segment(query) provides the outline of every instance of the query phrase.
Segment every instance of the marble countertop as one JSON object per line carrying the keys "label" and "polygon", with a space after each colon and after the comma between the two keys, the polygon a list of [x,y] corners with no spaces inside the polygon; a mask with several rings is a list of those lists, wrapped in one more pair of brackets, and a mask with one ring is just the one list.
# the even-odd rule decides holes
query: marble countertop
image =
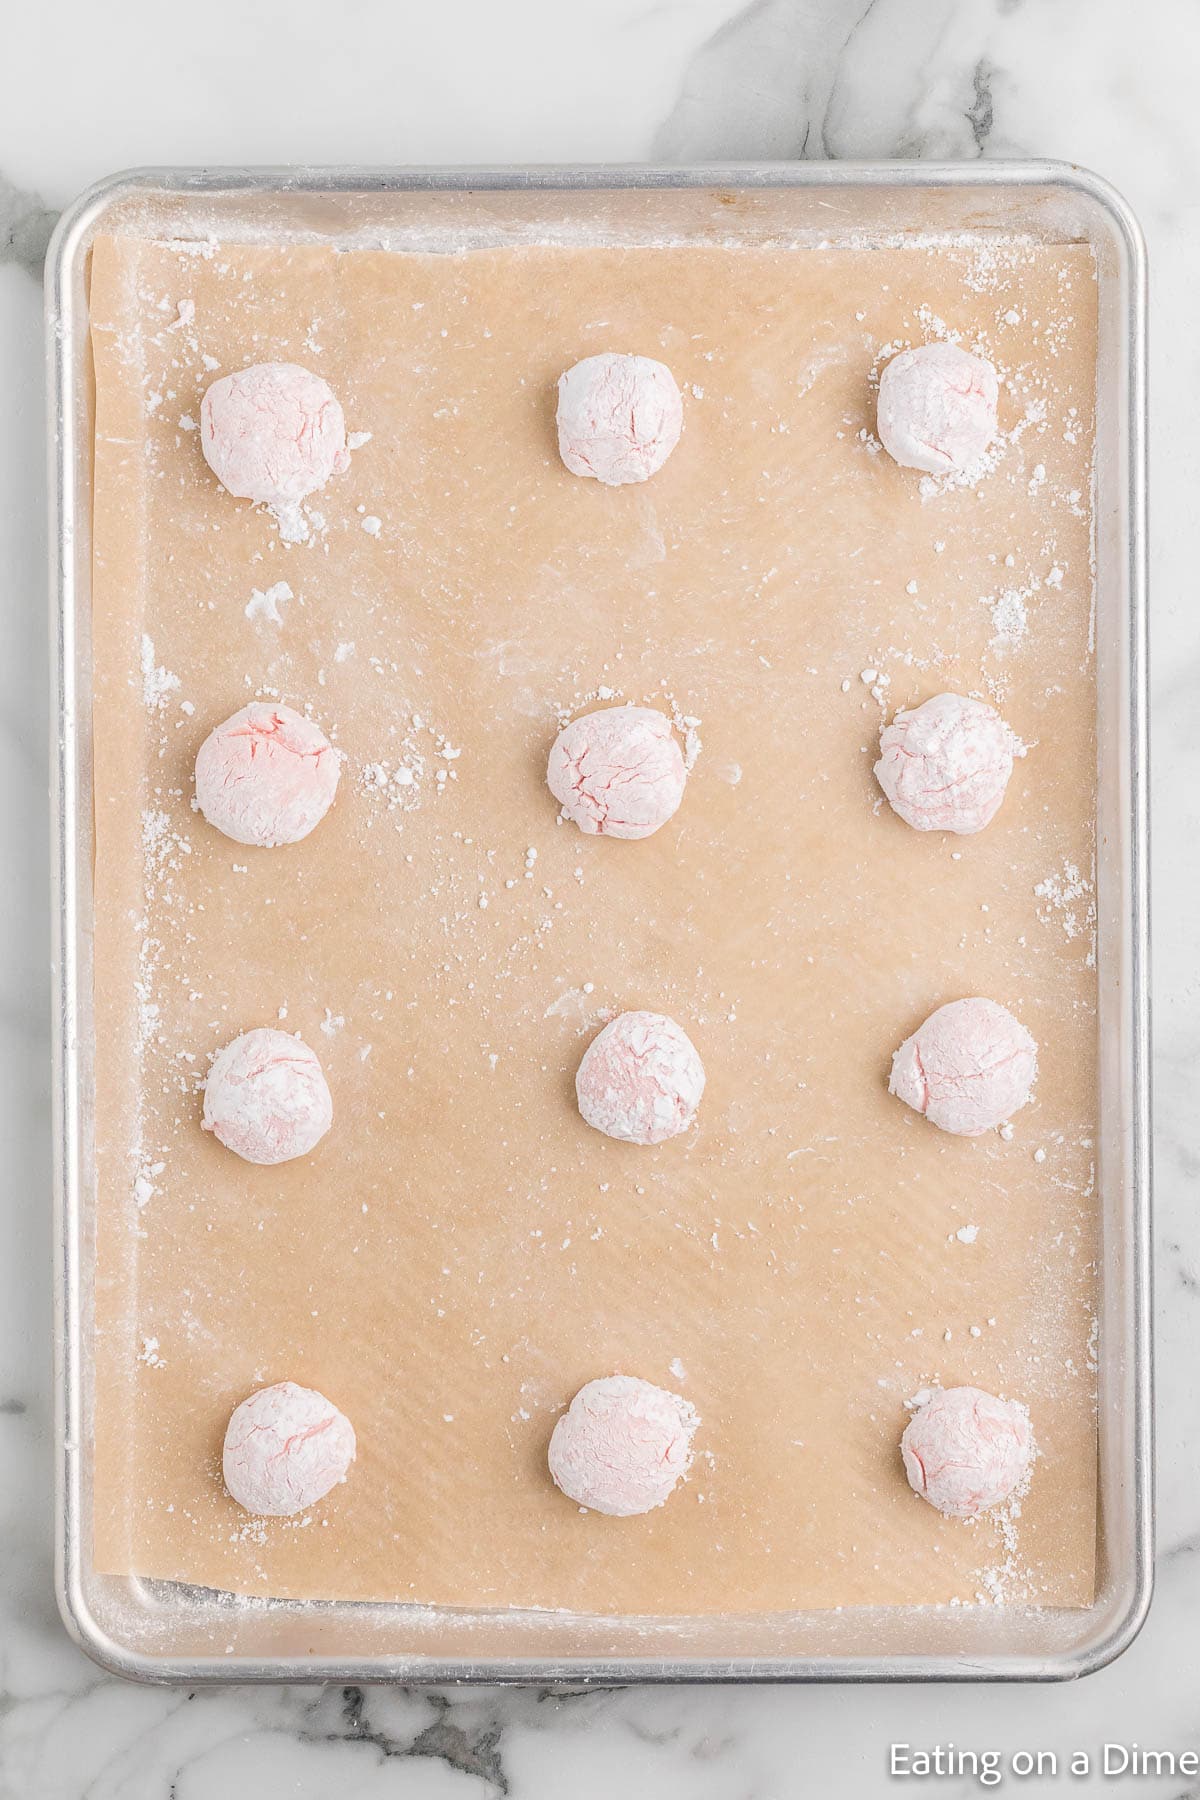
{"label": "marble countertop", "polygon": [[[1059,1757],[1106,1742],[1200,1750],[1200,1443],[1195,1335],[1200,1327],[1200,942],[1194,898],[1200,883],[1200,599],[1196,596],[1200,265],[1200,15],[1193,0],[1155,0],[1133,13],[1128,0],[751,0],[461,0],[445,6],[220,0],[185,9],[132,0],[114,8],[69,0],[7,12],[0,142],[0,489],[0,620],[0,852],[9,875],[0,887],[0,1145],[8,1171],[0,1298],[0,1797],[27,1800],[373,1799],[377,1796],[605,1800],[618,1793],[693,1800],[785,1800],[812,1792],[857,1798],[891,1792],[886,1752],[893,1741],[1057,1750]],[[123,166],[147,163],[382,163],[1000,156],[1078,159],[1116,182],[1140,215],[1150,243],[1153,299],[1153,665],[1159,1484],[1158,1593],[1144,1635],[1112,1668],[1068,1688],[618,1690],[580,1693],[234,1688],[200,1693],[132,1687],[106,1677],[69,1643],[54,1612],[50,1545],[48,847],[41,260],[56,211],[88,182]],[[1196,1794],[1194,1777],[1124,1776],[1118,1790],[1135,1798]],[[917,1785],[960,1796],[976,1786],[962,1776]],[[1004,1785],[1049,1792],[1057,1782],[1009,1778]]]}

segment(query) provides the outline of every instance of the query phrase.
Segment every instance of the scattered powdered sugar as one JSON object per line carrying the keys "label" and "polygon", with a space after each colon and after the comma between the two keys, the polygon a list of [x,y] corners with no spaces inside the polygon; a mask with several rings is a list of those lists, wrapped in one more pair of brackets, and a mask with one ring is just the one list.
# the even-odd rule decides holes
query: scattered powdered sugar
{"label": "scattered powdered sugar", "polygon": [[594,983],[588,982],[579,987],[568,987],[544,1009],[543,1018],[563,1018],[575,1026],[578,1031],[593,1030],[599,1025],[606,1023],[615,1016],[615,1010],[609,1005],[596,1004],[593,998]]}
{"label": "scattered powdered sugar", "polygon": [[1036,1601],[1037,1596],[1029,1566],[1020,1560],[1019,1551],[1018,1522],[1021,1516],[1021,1498],[1028,1489],[1030,1478],[1028,1472],[1021,1488],[1006,1504],[967,1524],[977,1528],[984,1519],[1000,1535],[1001,1559],[977,1572],[980,1585],[975,1597],[980,1604],[1002,1605]]}
{"label": "scattered powdered sugar", "polygon": [[389,808],[399,807],[405,810],[412,810],[420,804],[419,785],[426,772],[426,763],[418,751],[407,752],[406,759],[394,764],[375,762],[364,765],[361,776],[363,787],[384,798]]}
{"label": "scattered powdered sugar", "polygon": [[[1021,644],[1029,635],[1031,628],[1031,608],[1044,589],[1060,590],[1063,582],[1063,570],[1053,563],[1043,579],[1031,574],[1024,584],[1011,584],[1000,588],[995,593],[980,595],[980,603],[990,609],[993,631],[989,648],[1001,655]],[[1014,559],[1011,555],[1004,560],[1011,565]]]}
{"label": "scattered powdered sugar", "polygon": [[[361,769],[360,779],[364,789],[383,802],[389,812],[415,810],[421,803],[422,789],[428,787],[431,770],[434,790],[441,792],[458,779],[457,763],[463,752],[419,714],[413,713],[396,747],[386,757],[366,763]],[[435,758],[442,766],[434,767]]]}
{"label": "scattered powdered sugar", "polygon": [[1044,424],[1047,404],[1039,397],[1027,401],[1023,415],[1009,431],[999,433],[985,453],[968,467],[941,475],[924,474],[918,486],[922,502],[928,502],[956,489],[975,488],[983,479],[996,471],[1011,447],[1017,445],[1027,430]]}
{"label": "scattered powdered sugar", "polygon": [[162,711],[165,707],[168,695],[181,687],[179,677],[162,666],[156,666],[155,647],[150,635],[142,633],[140,663],[142,676],[144,704],[148,709]]}
{"label": "scattered powdered sugar", "polygon": [[165,1171],[166,1165],[165,1161],[160,1160],[155,1162],[143,1161],[139,1167],[134,1184],[134,1195],[136,1204],[139,1210],[145,1208],[158,1192],[157,1180]]}
{"label": "scattered powdered sugar", "polygon": [[[142,851],[146,907],[154,897],[171,904],[171,876],[181,867],[181,858],[191,854],[191,843],[173,829],[170,816],[162,810],[145,809],[142,814]],[[136,989],[139,1008],[139,1051],[158,1038],[159,1008],[153,997],[154,987],[153,979],[161,951],[160,941],[150,933],[148,911],[139,922],[139,967]]]}
{"label": "scattered powdered sugar", "polygon": [[887,691],[891,681],[890,675],[873,667],[866,667],[860,671],[860,680],[869,690],[872,697],[880,707],[886,707],[888,696]]}
{"label": "scattered powdered sugar", "polygon": [[283,618],[279,610],[280,604],[294,598],[293,592],[287,581],[279,581],[266,590],[253,589],[251,598],[244,608],[246,618],[251,620],[262,619],[279,626],[283,625]]}
{"label": "scattered powdered sugar", "polygon": [[313,533],[309,509],[299,502],[282,502],[277,505],[266,509],[276,523],[280,539],[288,545],[306,543]]}
{"label": "scattered powdered sugar", "polygon": [[1061,871],[1054,870],[1035,886],[1034,892],[1039,901],[1038,915],[1044,924],[1057,920],[1069,942],[1086,932],[1091,935],[1092,947],[1088,958],[1089,966],[1095,959],[1095,931],[1097,916],[1093,878],[1086,877],[1076,864],[1064,857]]}
{"label": "scattered powdered sugar", "polygon": [[702,741],[697,730],[700,720],[686,716],[683,720],[684,736],[684,763],[688,773],[693,770],[702,749]]}
{"label": "scattered powdered sugar", "polygon": [[[173,827],[170,815],[157,807],[144,808],[141,817],[141,843],[144,911],[133,920],[138,942],[137,969],[133,985],[138,1017],[136,1047],[139,1058],[161,1038],[161,1011],[155,996],[157,978],[164,944],[151,928],[151,910],[157,905],[171,907],[177,902],[173,879],[192,849],[190,842]],[[144,1139],[145,1124],[139,1099],[131,1127],[132,1194],[138,1213],[144,1212],[158,1192],[158,1182],[168,1166],[163,1158],[147,1150]],[[153,646],[143,638],[143,670],[153,666]]]}
{"label": "scattered powdered sugar", "polygon": [[990,605],[993,627],[992,648],[1006,648],[1020,643],[1026,635],[1028,627],[1028,615],[1025,598],[1019,590],[1009,588],[985,603]]}
{"label": "scattered powdered sugar", "polygon": [[215,237],[211,236],[203,239],[193,239],[173,238],[154,240],[156,247],[165,249],[177,255],[211,260],[217,252],[218,243]]}
{"label": "scattered powdered sugar", "polygon": [[[670,715],[673,727],[683,740],[684,747],[683,756],[685,769],[690,773],[695,766],[703,747],[699,732],[702,720],[695,715],[684,713],[673,697],[667,692],[664,684],[662,692],[671,710]],[[653,697],[646,704],[654,705]]]}

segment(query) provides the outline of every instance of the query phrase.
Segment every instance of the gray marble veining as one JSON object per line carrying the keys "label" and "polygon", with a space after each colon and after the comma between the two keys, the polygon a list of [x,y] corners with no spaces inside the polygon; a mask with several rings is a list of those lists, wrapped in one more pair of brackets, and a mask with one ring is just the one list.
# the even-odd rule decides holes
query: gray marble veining
{"label": "gray marble veining", "polygon": [[36,276],[40,275],[47,245],[58,214],[43,204],[39,196],[16,188],[0,174],[0,262],[12,262]]}

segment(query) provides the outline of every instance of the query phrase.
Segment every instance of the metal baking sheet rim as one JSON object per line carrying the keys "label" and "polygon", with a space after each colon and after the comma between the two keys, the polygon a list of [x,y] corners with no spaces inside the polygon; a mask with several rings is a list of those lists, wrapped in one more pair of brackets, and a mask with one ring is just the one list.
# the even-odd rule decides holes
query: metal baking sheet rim
{"label": "metal baking sheet rim", "polygon": [[[103,1667],[127,1678],[164,1683],[255,1681],[558,1682],[1063,1680],[1101,1669],[1130,1645],[1144,1623],[1153,1590],[1153,1536],[1146,507],[1146,253],[1140,226],[1122,197],[1103,179],[1072,164],[1038,161],[933,165],[896,162],[417,169],[141,169],[119,174],[90,189],[63,215],[49,250],[46,279],[49,420],[53,759],[53,1063],[56,1476],[56,1590],[64,1625],[82,1648]],[[912,195],[1052,192],[1093,210],[1111,236],[1120,291],[1116,381],[1121,464],[1113,500],[1120,510],[1117,560],[1126,595],[1118,807],[1124,832],[1118,986],[1124,1205],[1116,1221],[1105,1219],[1104,1278],[1117,1272],[1116,1292],[1102,1295],[1100,1446],[1101,1494],[1125,1547],[1096,1605],[1069,1616],[1095,1625],[1066,1648],[942,1649],[898,1653],[700,1654],[639,1653],[634,1639],[646,1624],[686,1636],[688,1621],[578,1620],[631,1643],[620,1653],[490,1655],[403,1653],[159,1654],[122,1640],[101,1617],[92,1593],[87,1512],[84,1311],[87,1217],[81,1174],[81,1058],[92,1019],[81,979],[89,921],[80,909],[87,840],[80,837],[79,777],[90,769],[89,697],[78,680],[76,610],[91,599],[79,545],[88,543],[90,447],[85,407],[88,331],[83,273],[90,241],[117,204],[141,196],[311,196],[420,191],[693,189],[907,190]],[[319,1632],[320,1615],[388,1612],[399,1626],[415,1609],[267,1602]],[[873,1616],[943,1614],[949,1609],[863,1609]],[[519,1613],[508,1620],[536,1632],[539,1616]],[[1038,1609],[1003,1609],[1034,1621]]]}

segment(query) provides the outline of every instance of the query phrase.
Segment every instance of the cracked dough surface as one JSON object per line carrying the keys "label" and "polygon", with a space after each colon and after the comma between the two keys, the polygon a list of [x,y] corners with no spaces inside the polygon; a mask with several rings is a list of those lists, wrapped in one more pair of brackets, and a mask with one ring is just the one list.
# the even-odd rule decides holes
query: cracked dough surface
{"label": "cracked dough surface", "polygon": [[[1065,911],[1033,890],[1068,864],[1088,882],[1094,759],[1088,508],[1096,297],[1090,257],[1075,247],[937,250],[527,248],[434,256],[221,245],[208,257],[125,238],[96,244],[91,284],[97,383],[95,654],[98,1259],[95,1553],[100,1566],[254,1593],[663,1613],[970,1599],[1006,1553],[993,1525],[947,1522],[910,1492],[898,1453],[906,1397],[937,1380],[1027,1400],[1043,1453],[1022,1517],[1008,1596],[1082,1605],[1093,1592],[1094,1014],[1085,893]],[[326,532],[295,548],[217,487],[187,426],[215,372],[269,359],[301,361],[328,379],[367,444],[320,497]],[[920,308],[981,336],[1016,385],[1001,395],[1001,430],[1045,405],[980,486],[920,500],[920,479],[870,449],[873,370],[885,345],[924,336]],[[191,765],[210,726],[267,689],[315,714],[347,758],[337,802],[310,838],[281,852],[229,845],[190,811]],[[859,673],[887,673],[889,711],[940,691],[983,692],[1030,745],[996,821],[971,840],[915,833],[889,811],[872,777],[881,713]],[[703,747],[676,818],[639,844],[587,837],[557,822],[543,773],[561,719],[594,704],[601,683],[623,700],[698,716]],[[554,1421],[583,1382],[610,1371],[632,1373],[687,1398],[705,1421],[694,1468],[667,1506],[637,1521],[581,1516],[552,1489],[545,1456]],[[1039,1086],[1012,1139],[950,1140],[886,1093],[890,1053],[936,1006],[969,992],[1013,1005],[1042,1044]],[[334,1126],[304,1163],[251,1169],[200,1131],[197,1082],[212,1051],[279,1011],[319,1053],[334,1097]],[[355,1425],[358,1461],[309,1526],[284,1520],[248,1534],[218,1475],[231,1408],[256,1387],[286,1378],[324,1393]],[[614,491],[568,474],[556,451],[555,380],[581,355],[631,343],[669,363],[687,407],[680,447],[650,484]],[[709,1075],[697,1130],[654,1149],[611,1142],[579,1120],[571,1082],[603,1012],[643,1006],[685,1021]],[[997,648],[989,596],[1026,589],[1026,637]],[[404,792],[363,778],[404,756],[407,732],[425,760]],[[244,613],[252,591],[287,578],[282,627]],[[443,762],[432,729],[462,754]]]}

